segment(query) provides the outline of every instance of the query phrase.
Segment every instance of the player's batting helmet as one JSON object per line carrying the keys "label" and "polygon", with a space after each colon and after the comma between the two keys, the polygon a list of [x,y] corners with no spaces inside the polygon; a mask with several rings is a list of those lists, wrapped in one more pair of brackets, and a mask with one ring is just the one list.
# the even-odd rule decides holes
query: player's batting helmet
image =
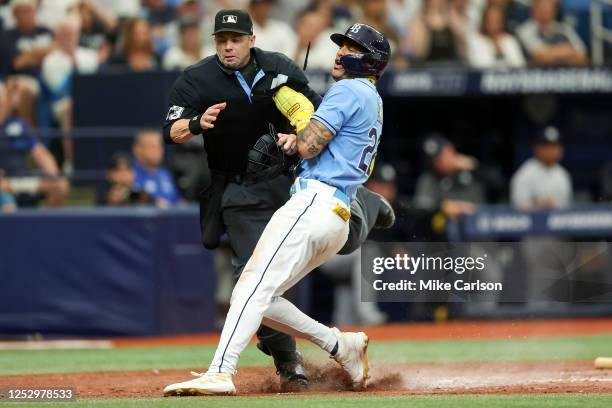
{"label": "player's batting helmet", "polygon": [[369,75],[380,76],[384,70],[390,58],[391,51],[389,42],[381,32],[366,24],[356,23],[347,29],[345,34],[334,33],[330,37],[332,41],[340,46],[347,40],[354,42],[364,49],[366,53],[361,55],[351,54],[343,56],[339,59],[341,64],[347,72],[360,75]]}

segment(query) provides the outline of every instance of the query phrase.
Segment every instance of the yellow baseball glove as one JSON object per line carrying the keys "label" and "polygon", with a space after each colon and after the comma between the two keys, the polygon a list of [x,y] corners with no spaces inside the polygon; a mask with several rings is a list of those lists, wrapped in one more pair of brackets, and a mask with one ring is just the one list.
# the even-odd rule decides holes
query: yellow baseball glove
{"label": "yellow baseball glove", "polygon": [[290,121],[291,125],[295,127],[298,132],[300,131],[309,123],[310,119],[314,112],[314,107],[310,100],[301,93],[294,90],[286,86],[282,86],[275,94],[273,97],[276,106],[283,115]]}

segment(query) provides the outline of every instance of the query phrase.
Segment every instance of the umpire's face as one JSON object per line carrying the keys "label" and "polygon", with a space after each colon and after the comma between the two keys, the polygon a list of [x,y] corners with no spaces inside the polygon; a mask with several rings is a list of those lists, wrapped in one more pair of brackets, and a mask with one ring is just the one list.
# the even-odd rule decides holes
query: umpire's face
{"label": "umpire's face", "polygon": [[230,32],[222,32],[215,34],[214,38],[217,56],[224,66],[231,69],[240,69],[248,64],[250,57],[250,49],[254,46],[255,40],[255,35],[248,35]]}

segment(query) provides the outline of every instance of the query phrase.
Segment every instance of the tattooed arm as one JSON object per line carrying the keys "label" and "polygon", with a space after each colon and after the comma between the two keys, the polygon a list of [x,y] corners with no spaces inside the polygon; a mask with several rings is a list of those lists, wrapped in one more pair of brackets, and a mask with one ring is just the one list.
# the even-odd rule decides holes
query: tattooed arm
{"label": "tattooed arm", "polygon": [[297,148],[298,152],[302,158],[307,159],[313,158],[320,154],[325,147],[331,140],[335,136],[328,128],[320,122],[312,118],[307,126],[297,133]]}

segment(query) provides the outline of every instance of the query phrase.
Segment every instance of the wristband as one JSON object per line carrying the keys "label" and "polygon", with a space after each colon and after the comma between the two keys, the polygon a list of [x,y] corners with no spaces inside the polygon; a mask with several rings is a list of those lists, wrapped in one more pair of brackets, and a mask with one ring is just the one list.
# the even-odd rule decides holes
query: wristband
{"label": "wristband", "polygon": [[202,113],[190,119],[188,127],[190,132],[194,135],[200,135],[205,130],[201,127],[200,123],[203,113]]}

